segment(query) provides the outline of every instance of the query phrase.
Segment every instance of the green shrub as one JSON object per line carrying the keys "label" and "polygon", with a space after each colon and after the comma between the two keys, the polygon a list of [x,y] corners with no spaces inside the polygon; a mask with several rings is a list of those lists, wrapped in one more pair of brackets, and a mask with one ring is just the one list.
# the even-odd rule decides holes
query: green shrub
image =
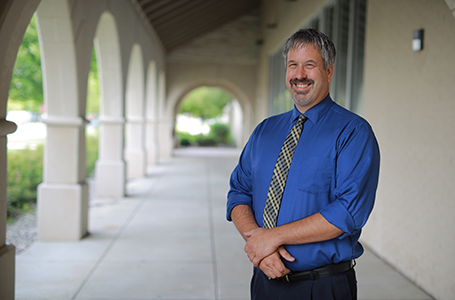
{"label": "green shrub", "polygon": [[227,145],[231,145],[233,140],[230,134],[230,129],[228,125],[220,123],[216,123],[210,126],[210,131],[208,135],[198,134],[200,135],[192,135],[187,132],[183,132],[177,131],[178,138],[180,146],[191,146],[195,145],[200,146],[206,146]]}
{"label": "green shrub", "polygon": [[228,125],[220,123],[216,123],[210,126],[210,128],[209,137],[213,139],[214,140],[216,144],[221,144],[226,145],[232,143],[232,139],[230,135],[230,129]]}
{"label": "green shrub", "polygon": [[187,132],[185,132],[177,131],[178,141],[179,139],[179,144],[182,146],[191,146],[196,144],[198,136],[196,136],[192,135]]}
{"label": "green shrub", "polygon": [[37,191],[38,185],[42,182],[43,166],[43,145],[39,145],[36,150],[29,149],[19,150],[8,150],[7,189],[7,214],[8,218],[13,218],[23,211],[27,211],[30,207],[30,205],[36,203]]}
{"label": "green shrub", "polygon": [[209,137],[202,135],[198,135],[197,142],[198,145],[201,146],[205,147],[214,146],[217,144],[214,138]]}
{"label": "green shrub", "polygon": [[180,138],[180,145],[184,147],[191,146],[191,143],[189,139],[185,138]]}

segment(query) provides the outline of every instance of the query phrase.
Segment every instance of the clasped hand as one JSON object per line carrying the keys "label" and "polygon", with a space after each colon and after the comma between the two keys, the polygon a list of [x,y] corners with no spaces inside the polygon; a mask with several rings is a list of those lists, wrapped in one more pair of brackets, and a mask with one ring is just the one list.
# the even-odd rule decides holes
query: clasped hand
{"label": "clasped hand", "polygon": [[254,266],[258,267],[268,276],[272,278],[281,277],[290,272],[284,265],[281,259],[282,257],[288,261],[293,261],[295,260],[280,243],[278,237],[275,236],[273,229],[256,228],[243,234],[248,238],[244,249]]}

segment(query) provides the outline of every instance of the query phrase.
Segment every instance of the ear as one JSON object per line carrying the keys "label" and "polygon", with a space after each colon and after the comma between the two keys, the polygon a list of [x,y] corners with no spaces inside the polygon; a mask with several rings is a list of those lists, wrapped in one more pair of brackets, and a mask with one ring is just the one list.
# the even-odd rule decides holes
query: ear
{"label": "ear", "polygon": [[331,65],[330,65],[326,71],[327,73],[327,82],[331,82],[333,74],[333,70],[334,68],[333,64]]}

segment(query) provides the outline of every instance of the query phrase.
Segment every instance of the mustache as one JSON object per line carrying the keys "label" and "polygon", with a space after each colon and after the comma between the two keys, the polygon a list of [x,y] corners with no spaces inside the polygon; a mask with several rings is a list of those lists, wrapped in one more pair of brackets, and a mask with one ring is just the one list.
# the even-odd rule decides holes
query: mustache
{"label": "mustache", "polygon": [[306,78],[307,79],[303,79],[294,78],[290,80],[290,83],[293,84],[299,83],[308,84],[313,84],[314,82],[313,80]]}

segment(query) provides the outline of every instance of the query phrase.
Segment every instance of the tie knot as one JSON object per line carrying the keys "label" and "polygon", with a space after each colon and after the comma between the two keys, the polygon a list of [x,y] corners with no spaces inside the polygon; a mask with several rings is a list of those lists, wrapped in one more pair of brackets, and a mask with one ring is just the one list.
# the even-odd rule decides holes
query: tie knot
{"label": "tie knot", "polygon": [[298,122],[304,123],[308,118],[303,114],[300,114],[298,118],[298,119],[297,123]]}
{"label": "tie knot", "polygon": [[299,124],[301,126],[303,126],[303,122],[304,124],[306,120],[308,120],[307,116],[303,115],[305,114],[300,114],[298,119],[296,125]]}

